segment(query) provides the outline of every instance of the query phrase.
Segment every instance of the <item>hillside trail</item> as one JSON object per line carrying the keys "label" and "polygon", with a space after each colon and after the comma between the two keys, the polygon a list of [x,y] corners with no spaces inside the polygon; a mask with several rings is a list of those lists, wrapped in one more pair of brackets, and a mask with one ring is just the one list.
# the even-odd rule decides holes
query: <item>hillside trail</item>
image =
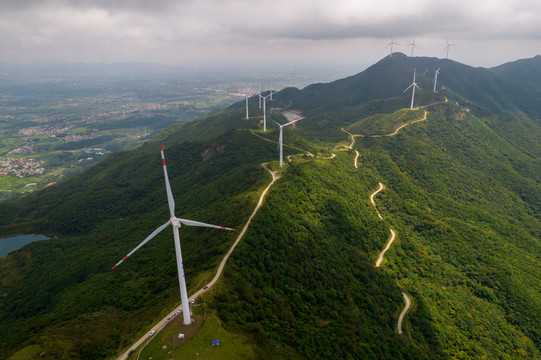
{"label": "hillside trail", "polygon": [[[425,109],[424,114],[423,118],[413,120],[409,122],[403,124],[397,128],[394,132],[387,134],[377,134],[373,135],[357,134],[353,134],[343,128],[340,129],[352,137],[351,144],[349,145],[342,145],[346,148],[349,149],[353,149],[353,147],[355,143],[355,137],[372,138],[389,137],[397,135],[401,129],[412,124],[427,120],[427,112]],[[427,106],[429,106],[436,105],[434,104],[430,105]]]}
{"label": "hillside trail", "polygon": [[[402,335],[402,323],[405,316],[409,310],[411,306],[411,298],[404,292],[402,292],[404,299],[405,304],[404,308],[399,316],[398,320],[397,325],[398,334]],[[385,247],[381,252],[376,262],[375,267],[380,267],[381,264],[384,258],[384,255],[389,249],[396,237],[396,233],[392,228],[390,230],[391,235]],[[383,220],[382,216],[377,209],[374,199],[375,196],[384,189],[384,186],[380,181],[378,189],[373,192],[370,197],[370,201],[375,208],[379,218]]]}
{"label": "hillside trail", "polygon": [[402,323],[405,316],[409,310],[411,306],[411,299],[406,293],[402,292],[404,299],[405,304],[404,308],[399,316],[398,322],[397,325],[398,334],[402,335]]}
{"label": "hillside trail", "polygon": [[[255,208],[237,238],[223,258],[219,266],[213,279],[202,288],[189,297],[189,303],[211,289],[219,279],[222,273],[228,259],[238,244],[245,234],[252,220],[262,205],[265,195],[271,187],[280,177],[277,173],[268,168],[268,163],[264,163],[260,165],[267,170],[272,175],[272,180],[268,186],[263,191]],[[122,354],[116,360],[126,360],[131,349],[136,349],[143,344],[147,339],[149,343],[152,338],[149,334],[153,331],[155,332],[153,336],[156,336],[168,323],[171,317],[169,313],[151,328],[138,340],[134,343]],[[182,304],[174,308],[182,310]]]}
{"label": "hillside trail", "polygon": [[[392,229],[390,229],[390,233],[391,233],[390,237],[384,249],[381,251],[379,256],[376,262],[375,267],[379,267],[384,259],[384,255],[389,249],[396,237],[396,232]],[[381,215],[377,209],[374,199],[375,196],[384,189],[384,186],[380,181],[378,189],[371,194],[370,199],[370,200],[376,211],[380,220],[384,220],[383,219]]]}

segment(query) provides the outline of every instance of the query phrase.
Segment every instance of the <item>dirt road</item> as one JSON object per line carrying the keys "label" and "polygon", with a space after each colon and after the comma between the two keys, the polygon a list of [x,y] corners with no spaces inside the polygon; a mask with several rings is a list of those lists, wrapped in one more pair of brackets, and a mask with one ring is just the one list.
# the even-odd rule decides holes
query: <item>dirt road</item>
{"label": "dirt road", "polygon": [[411,300],[409,296],[405,293],[404,292],[402,293],[404,298],[405,306],[399,317],[397,325],[397,329],[399,334],[402,334],[402,323],[405,316],[409,310],[411,305]]}
{"label": "dirt road", "polygon": [[[222,260],[213,279],[201,289],[189,297],[189,302],[197,298],[207,291],[211,289],[213,285],[217,282],[222,273],[226,263],[229,257],[246,232],[254,216],[255,216],[262,204],[266,194],[275,181],[279,179],[279,175],[268,168],[266,163],[261,165],[272,175],[272,181],[263,191],[255,208],[236,240]],[[131,349],[135,349],[142,345],[146,341],[150,338],[150,332],[154,331],[156,333],[162,330],[164,326],[168,323],[171,316],[170,313],[151,328],[138,340],[121,355],[116,360],[124,360],[128,358],[128,354]],[[181,305],[175,309],[182,309]]]}

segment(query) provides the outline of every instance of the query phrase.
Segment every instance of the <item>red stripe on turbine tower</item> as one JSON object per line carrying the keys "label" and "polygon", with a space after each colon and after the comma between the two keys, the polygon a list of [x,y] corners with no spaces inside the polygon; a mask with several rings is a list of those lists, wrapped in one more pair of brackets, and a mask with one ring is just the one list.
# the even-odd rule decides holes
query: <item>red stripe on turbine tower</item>
{"label": "red stripe on turbine tower", "polygon": [[162,162],[163,166],[166,166],[165,160],[166,159],[162,158]]}

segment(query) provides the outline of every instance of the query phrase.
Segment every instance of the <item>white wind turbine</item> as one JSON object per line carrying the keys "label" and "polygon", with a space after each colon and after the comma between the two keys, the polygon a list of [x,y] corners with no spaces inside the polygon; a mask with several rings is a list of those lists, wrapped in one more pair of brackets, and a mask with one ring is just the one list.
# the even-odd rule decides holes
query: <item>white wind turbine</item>
{"label": "white wind turbine", "polygon": [[282,168],[283,166],[283,128],[292,124],[293,124],[298,121],[304,119],[304,117],[301,117],[282,125],[277,122],[273,120],[279,127],[280,128],[279,139],[279,146],[280,160],[279,167]]}
{"label": "white wind turbine", "polygon": [[412,43],[408,44],[408,46],[411,46],[411,57],[413,57],[414,48],[418,47],[415,44],[416,39],[414,39]]}
{"label": "white wind turbine", "polygon": [[248,110],[249,102],[249,97],[253,94],[253,90],[251,88],[247,87],[243,90],[245,91],[241,94],[245,96],[246,108],[246,119],[249,119],[249,108]]}
{"label": "white wind turbine", "polygon": [[187,325],[191,324],[191,316],[189,306],[181,252],[179,233],[179,229],[182,225],[191,226],[216,228],[217,229],[234,231],[236,229],[184,219],[176,217],[174,213],[175,204],[168,178],[163,149],[162,145],[160,143],[160,149],[164,173],[166,190],[169,208],[171,217],[167,222],[156,229],[142,242],[116,264],[112,268],[113,270],[130,256],[168,226],[172,224],[176,254],[177,266],[184,320],[184,324]]}
{"label": "white wind turbine", "polygon": [[416,69],[414,69],[414,75],[412,84],[402,92],[404,93],[411,88],[413,88],[412,95],[412,97],[410,109],[413,109],[414,99],[415,92],[415,88],[420,89],[417,84],[415,80],[416,76]]}
{"label": "white wind turbine", "polygon": [[437,68],[439,69],[435,69],[434,82],[433,92],[435,93],[436,91],[437,81],[440,69],[440,67]]}
{"label": "white wind turbine", "polygon": [[258,93],[259,99],[259,109],[261,109],[261,84],[259,84],[259,89]]}
{"label": "white wind turbine", "polygon": [[391,41],[386,47],[386,48],[390,46],[391,47],[390,52],[390,57],[392,57],[393,51],[393,45],[399,45],[399,44],[394,42],[394,38],[392,36]]}
{"label": "white wind turbine", "polygon": [[273,91],[271,90],[269,95],[265,96],[262,96],[260,92],[259,97],[260,101],[263,100],[263,131],[266,132],[266,99],[270,97],[270,100],[272,100],[272,97]]}
{"label": "white wind turbine", "polygon": [[448,59],[449,51],[449,50],[451,46],[455,46],[457,44],[450,44],[446,38],[445,40],[447,44],[444,50],[445,52],[446,50],[446,59]]}

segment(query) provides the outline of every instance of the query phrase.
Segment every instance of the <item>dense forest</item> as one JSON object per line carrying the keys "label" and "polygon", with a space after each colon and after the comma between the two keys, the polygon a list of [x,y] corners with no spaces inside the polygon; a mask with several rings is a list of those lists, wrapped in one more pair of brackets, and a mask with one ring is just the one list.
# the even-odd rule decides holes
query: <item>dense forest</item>
{"label": "dense forest", "polygon": [[[433,58],[408,58],[400,54],[384,59],[360,74],[328,84],[314,84],[302,90],[289,88],[276,93],[270,118],[279,119],[281,110],[299,110],[307,118],[284,130],[285,155],[290,157],[245,236],[233,254],[217,287],[205,296],[205,309],[217,315],[225,331],[248,340],[257,359],[314,358],[361,359],[532,359],[541,357],[541,241],[541,120],[540,87],[516,84],[513,79],[522,76],[541,80],[540,57],[488,69],[476,69],[452,61]],[[190,123],[172,126],[136,150],[114,154],[79,176],[35,194],[0,204],[0,233],[44,233],[57,236],[53,240],[32,243],[0,260],[0,353],[3,358],[44,353],[46,358],[87,359],[114,358],[179,302],[174,251],[170,231],[165,231],[113,272],[109,268],[169,217],[158,146],[163,143],[178,216],[240,228],[246,221],[270,177],[261,162],[277,169],[277,127],[261,130],[261,115],[244,120],[244,101]],[[189,294],[206,284],[234,239],[234,234],[182,227],[181,237]],[[401,92],[408,86],[415,66],[421,88],[414,104],[422,109],[408,110],[410,96]],[[397,319],[404,306],[402,292],[409,294],[414,304],[406,317],[403,334],[397,334]],[[379,268],[374,264],[393,229],[398,234]],[[435,67],[441,67],[441,87],[434,94],[430,85]],[[385,187],[372,206],[370,196],[381,182]],[[259,114],[257,97],[250,99],[250,113]]]}

